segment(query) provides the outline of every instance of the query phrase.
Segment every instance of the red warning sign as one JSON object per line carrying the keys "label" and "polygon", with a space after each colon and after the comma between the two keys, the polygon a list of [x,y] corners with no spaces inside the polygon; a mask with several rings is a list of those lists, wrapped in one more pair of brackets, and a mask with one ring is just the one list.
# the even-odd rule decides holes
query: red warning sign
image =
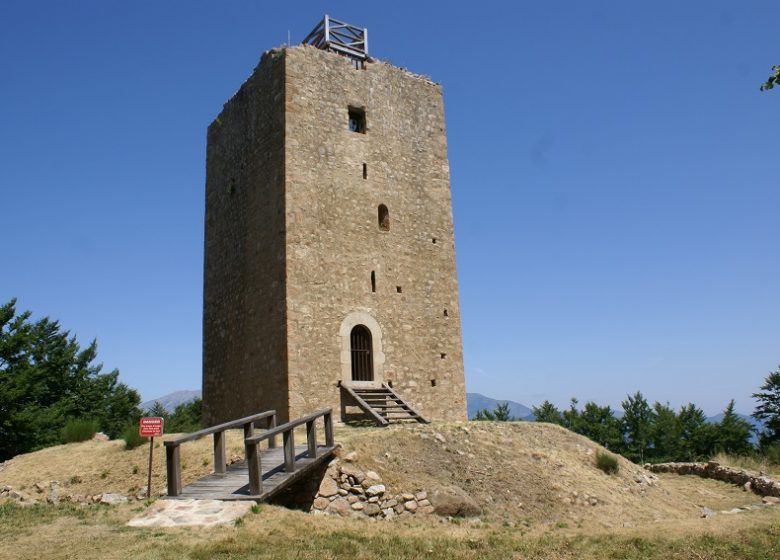
{"label": "red warning sign", "polygon": [[163,427],[164,419],[161,417],[144,417],[140,419],[139,430],[139,435],[142,437],[158,437],[163,435]]}

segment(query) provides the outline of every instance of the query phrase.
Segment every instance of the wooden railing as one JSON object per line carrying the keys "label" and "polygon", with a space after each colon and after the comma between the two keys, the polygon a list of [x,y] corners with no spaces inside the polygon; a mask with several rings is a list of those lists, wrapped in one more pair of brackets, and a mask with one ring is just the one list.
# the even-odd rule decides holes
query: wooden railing
{"label": "wooden railing", "polygon": [[263,439],[268,439],[268,448],[276,447],[275,431],[276,423],[276,411],[271,410],[242,418],[178,437],[164,442],[166,449],[166,460],[168,496],[178,496],[181,492],[181,469],[180,448],[181,444],[195,440],[213,433],[214,459],[214,473],[225,473],[226,469],[225,438],[225,430],[243,428],[245,439],[254,436],[255,422],[265,419],[266,427]]}
{"label": "wooden railing", "polygon": [[325,440],[326,447],[334,447],[332,409],[324,409],[290,422],[269,429],[259,434],[249,437],[245,437],[246,457],[248,468],[250,492],[253,496],[262,494],[262,484],[260,456],[258,445],[261,441],[274,437],[279,434],[283,436],[284,470],[291,473],[295,471],[295,455],[294,428],[306,424],[307,446],[307,458],[317,458],[317,438],[315,421],[322,416],[324,424]]}

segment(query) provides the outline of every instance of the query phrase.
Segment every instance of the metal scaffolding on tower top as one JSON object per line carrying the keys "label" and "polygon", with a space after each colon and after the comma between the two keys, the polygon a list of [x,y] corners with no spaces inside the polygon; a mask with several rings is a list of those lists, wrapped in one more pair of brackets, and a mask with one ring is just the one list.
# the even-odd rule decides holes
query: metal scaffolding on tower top
{"label": "metal scaffolding on tower top", "polygon": [[368,51],[368,28],[360,28],[326,15],[301,43],[310,44],[320,49],[335,52],[357,60],[363,61],[369,58]]}

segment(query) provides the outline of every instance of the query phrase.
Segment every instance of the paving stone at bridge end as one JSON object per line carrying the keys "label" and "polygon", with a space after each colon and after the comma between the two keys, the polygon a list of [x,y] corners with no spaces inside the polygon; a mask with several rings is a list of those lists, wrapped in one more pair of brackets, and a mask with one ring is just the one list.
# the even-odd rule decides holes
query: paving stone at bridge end
{"label": "paving stone at bridge end", "polygon": [[249,511],[254,503],[250,501],[230,501],[185,499],[187,500],[158,500],[144,511],[129,521],[128,526],[136,527],[216,526],[221,525],[230,525]]}

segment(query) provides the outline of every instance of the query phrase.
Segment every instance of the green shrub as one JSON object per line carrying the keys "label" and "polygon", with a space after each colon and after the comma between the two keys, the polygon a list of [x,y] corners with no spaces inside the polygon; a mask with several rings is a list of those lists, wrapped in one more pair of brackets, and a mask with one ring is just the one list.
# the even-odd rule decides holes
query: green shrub
{"label": "green shrub", "polygon": [[122,439],[124,439],[125,443],[125,449],[128,450],[134,449],[147,442],[147,438],[141,437],[138,433],[138,426],[133,424],[126,427],[123,433]]}
{"label": "green shrub", "polygon": [[88,419],[69,419],[62,430],[62,434],[61,434],[63,443],[67,443],[80,442],[89,440],[94,436],[98,429],[97,424],[94,420]]}
{"label": "green shrub", "polygon": [[606,474],[616,474],[619,470],[619,465],[617,457],[609,453],[598,451],[596,454],[596,466]]}

